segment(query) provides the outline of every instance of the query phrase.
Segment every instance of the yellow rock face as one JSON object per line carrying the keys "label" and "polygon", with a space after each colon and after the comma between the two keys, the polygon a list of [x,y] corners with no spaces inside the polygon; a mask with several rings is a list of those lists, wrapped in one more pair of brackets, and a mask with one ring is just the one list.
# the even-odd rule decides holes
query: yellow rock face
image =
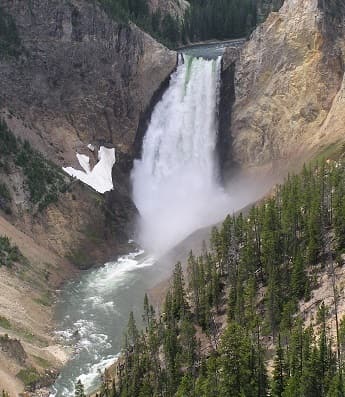
{"label": "yellow rock face", "polygon": [[[234,141],[233,154],[236,161],[246,168],[262,166],[281,171],[296,164],[296,159],[304,161],[321,147],[345,138],[345,111],[344,52],[341,44],[345,36],[345,31],[340,27],[334,28],[335,22],[324,9],[320,7],[317,0],[286,0],[284,5],[278,13],[272,13],[263,25],[258,27],[244,48],[236,68],[236,100],[233,113],[232,133]],[[337,9],[338,14],[343,13],[342,9]]]}

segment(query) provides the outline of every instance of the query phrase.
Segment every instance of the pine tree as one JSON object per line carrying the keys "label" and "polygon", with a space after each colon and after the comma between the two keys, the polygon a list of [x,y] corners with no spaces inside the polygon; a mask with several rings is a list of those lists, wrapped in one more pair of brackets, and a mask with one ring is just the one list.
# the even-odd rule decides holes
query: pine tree
{"label": "pine tree", "polygon": [[249,338],[245,335],[245,330],[236,323],[230,323],[223,335],[220,348],[220,365],[221,369],[220,388],[221,395],[227,396],[240,397],[244,395],[249,397],[254,395],[253,378],[250,370],[251,346]]}
{"label": "pine tree", "polygon": [[187,302],[185,297],[184,280],[182,268],[180,261],[175,266],[173,275],[172,296],[172,308],[173,314],[176,319],[180,319],[183,316],[187,309]]}
{"label": "pine tree", "polygon": [[285,362],[284,353],[283,349],[281,345],[281,339],[279,334],[278,340],[278,344],[277,348],[273,366],[272,385],[271,387],[272,397],[282,397],[284,392],[288,374],[287,373],[287,366]]}
{"label": "pine tree", "polygon": [[86,397],[85,393],[84,392],[84,387],[80,380],[78,380],[75,387],[75,397]]}
{"label": "pine tree", "polygon": [[299,252],[293,262],[293,267],[291,281],[291,288],[293,296],[298,300],[303,298],[305,295],[307,288],[307,279],[306,272],[305,272],[303,259],[300,253]]}

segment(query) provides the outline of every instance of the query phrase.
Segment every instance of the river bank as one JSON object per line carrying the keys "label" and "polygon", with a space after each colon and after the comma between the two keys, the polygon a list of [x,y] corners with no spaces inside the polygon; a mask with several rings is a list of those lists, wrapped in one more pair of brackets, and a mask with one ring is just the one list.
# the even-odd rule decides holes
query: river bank
{"label": "river bank", "polygon": [[66,261],[64,261],[51,251],[39,245],[30,237],[16,228],[0,216],[0,231],[14,241],[28,262],[25,266],[12,268],[0,267],[0,313],[0,333],[9,337],[11,343],[7,342],[3,335],[0,344],[0,385],[13,396],[18,396],[23,390],[25,383],[17,375],[24,368],[35,368],[38,374],[43,374],[48,368],[56,371],[66,363],[69,355],[68,351],[57,343],[53,333],[54,328],[53,309],[55,290],[59,288],[65,280],[78,276],[78,270]]}

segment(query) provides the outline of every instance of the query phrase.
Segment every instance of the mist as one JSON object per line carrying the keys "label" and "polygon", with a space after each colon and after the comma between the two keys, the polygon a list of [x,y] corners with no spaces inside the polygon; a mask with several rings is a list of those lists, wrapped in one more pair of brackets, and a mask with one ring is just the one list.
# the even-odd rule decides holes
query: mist
{"label": "mist", "polygon": [[131,176],[134,201],[139,211],[137,240],[144,249],[156,255],[161,255],[184,239],[195,230],[220,222],[227,215],[248,204],[263,193],[264,184],[241,178],[233,181],[225,189],[220,183],[216,146],[217,142],[217,118],[220,81],[221,59],[209,60],[186,57],[184,64],[181,59],[177,69],[171,77],[170,84],[162,99],[156,106],[152,114],[151,121],[143,141],[142,158],[135,161]]}

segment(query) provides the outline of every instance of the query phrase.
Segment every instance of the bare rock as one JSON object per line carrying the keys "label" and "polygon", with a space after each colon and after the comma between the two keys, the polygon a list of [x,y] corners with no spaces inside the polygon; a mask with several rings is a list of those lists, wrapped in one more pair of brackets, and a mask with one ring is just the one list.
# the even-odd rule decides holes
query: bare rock
{"label": "bare rock", "polygon": [[[297,158],[304,161],[320,148],[340,139],[344,132],[345,113],[344,92],[344,41],[345,35],[344,24],[345,12],[343,2],[324,2],[316,0],[286,0],[279,12],[271,13],[267,20],[254,31],[250,39],[245,45],[237,62],[235,79],[236,99],[233,111],[232,124],[233,147],[232,152],[235,161],[245,168],[263,166],[273,169],[292,169]],[[331,127],[330,118],[334,121]]]}
{"label": "bare rock", "polygon": [[9,358],[14,359],[17,363],[22,365],[25,364],[26,358],[27,360],[27,355],[20,341],[17,339],[10,338],[7,334],[0,336],[0,347],[1,351],[5,353]]}
{"label": "bare rock", "polygon": [[1,3],[14,19],[21,39],[25,49],[18,59],[1,59],[0,64],[0,101],[2,110],[8,110],[31,127],[27,137],[36,147],[40,147],[57,161],[65,165],[73,160],[75,149],[82,145],[102,143],[111,143],[120,151],[130,154],[141,112],[145,111],[154,92],[172,71],[176,63],[176,54],[168,50],[138,28],[132,24],[126,25],[115,22],[93,2],[84,0],[60,1],[56,0],[23,2],[8,0]]}

